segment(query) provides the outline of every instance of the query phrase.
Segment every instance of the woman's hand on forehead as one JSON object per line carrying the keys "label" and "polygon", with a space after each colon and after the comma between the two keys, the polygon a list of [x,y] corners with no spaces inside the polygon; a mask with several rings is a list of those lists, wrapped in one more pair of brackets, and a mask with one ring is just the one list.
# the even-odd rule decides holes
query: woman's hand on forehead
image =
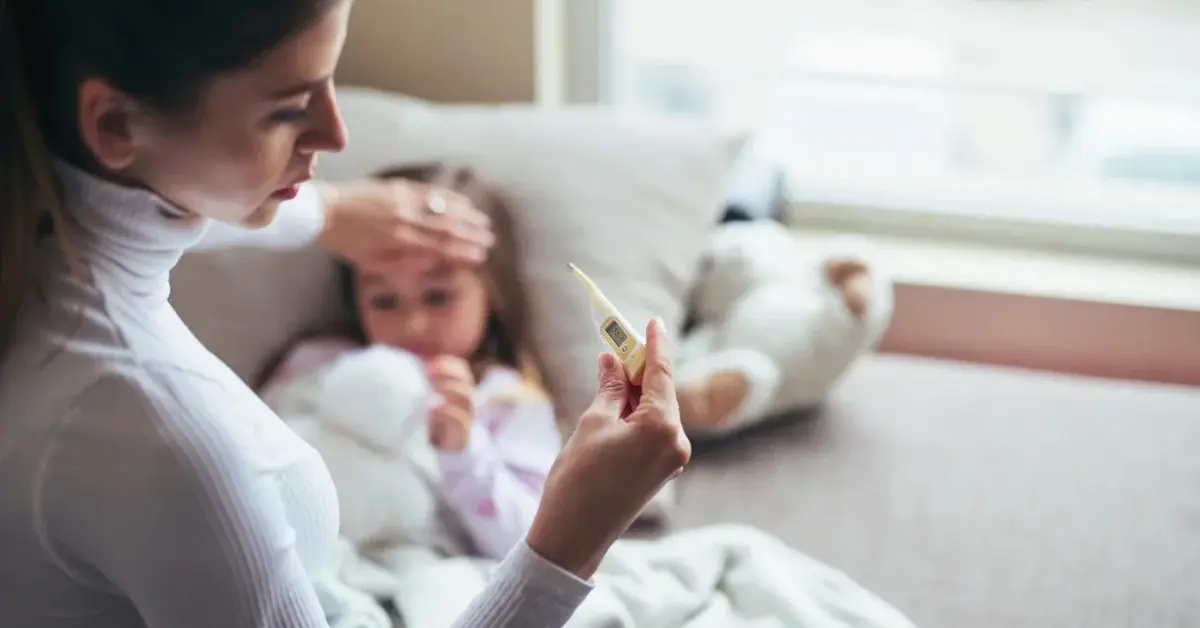
{"label": "woman's hand on forehead", "polygon": [[317,241],[323,248],[363,268],[382,268],[428,270],[431,265],[443,264],[482,264],[495,240],[488,217],[476,208],[463,196],[450,191],[407,180],[366,179],[342,184],[323,184],[321,189],[328,213],[325,229]]}

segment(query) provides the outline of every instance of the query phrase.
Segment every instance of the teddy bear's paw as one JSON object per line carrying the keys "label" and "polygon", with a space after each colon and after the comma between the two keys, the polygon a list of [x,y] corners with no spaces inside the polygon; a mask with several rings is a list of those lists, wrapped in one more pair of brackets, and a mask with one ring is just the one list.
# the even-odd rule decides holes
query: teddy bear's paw
{"label": "teddy bear's paw", "polygon": [[869,307],[874,286],[874,282],[867,264],[861,260],[850,258],[835,258],[826,262],[824,268],[826,279],[830,286],[837,291],[848,312],[857,319],[861,320]]}
{"label": "teddy bear's paw", "polygon": [[734,410],[742,403],[749,391],[750,381],[744,373],[737,371],[719,371],[687,386],[680,387],[677,393],[683,425],[686,429],[699,432],[707,432],[719,430],[732,418]]}
{"label": "teddy bear's paw", "polygon": [[774,396],[780,380],[779,368],[768,358],[759,352],[747,350],[726,350],[708,356],[698,364],[690,364],[686,373],[680,373],[677,393],[681,414],[681,420],[686,430],[698,436],[714,436],[734,431],[753,423],[761,417],[765,408]]}

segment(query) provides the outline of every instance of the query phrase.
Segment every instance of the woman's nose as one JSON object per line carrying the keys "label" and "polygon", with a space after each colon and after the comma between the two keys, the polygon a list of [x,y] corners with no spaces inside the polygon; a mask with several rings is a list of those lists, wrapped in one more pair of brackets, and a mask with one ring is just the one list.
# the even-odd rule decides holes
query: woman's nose
{"label": "woman's nose", "polygon": [[332,85],[318,95],[312,105],[312,123],[310,127],[300,138],[297,145],[298,151],[306,155],[310,155],[321,152],[327,152],[336,153],[344,150],[347,140],[345,124],[337,105]]}

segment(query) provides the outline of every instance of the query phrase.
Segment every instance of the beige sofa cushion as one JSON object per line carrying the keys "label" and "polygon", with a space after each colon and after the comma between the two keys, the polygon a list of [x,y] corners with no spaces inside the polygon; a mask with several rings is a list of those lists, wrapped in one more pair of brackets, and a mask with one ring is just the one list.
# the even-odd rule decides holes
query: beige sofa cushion
{"label": "beige sofa cushion", "polygon": [[256,386],[291,343],[301,336],[337,329],[349,322],[350,314],[339,302],[336,265],[329,256],[316,249],[307,248],[296,251],[278,251],[242,249],[187,254],[173,272],[171,300],[182,318],[200,340],[250,385]]}
{"label": "beige sofa cushion", "polygon": [[[398,163],[437,160],[466,164],[495,181],[513,198],[524,257],[522,268],[530,295],[535,339],[563,417],[575,417],[589,403],[595,387],[595,359],[602,346],[591,325],[587,299],[565,266],[572,261],[589,273],[630,320],[638,325],[658,314],[674,329],[682,325],[684,297],[695,269],[705,233],[722,209],[727,178],[742,143],[741,136],[692,121],[627,116],[600,108],[542,109],[529,105],[439,106],[371,90],[344,89],[338,98],[351,136],[347,152],[323,158],[317,174],[328,181],[359,177]],[[189,255],[176,272],[174,293],[178,309],[201,338],[247,380],[255,379],[296,334],[342,322],[330,261],[314,251],[287,254],[243,251]]]}

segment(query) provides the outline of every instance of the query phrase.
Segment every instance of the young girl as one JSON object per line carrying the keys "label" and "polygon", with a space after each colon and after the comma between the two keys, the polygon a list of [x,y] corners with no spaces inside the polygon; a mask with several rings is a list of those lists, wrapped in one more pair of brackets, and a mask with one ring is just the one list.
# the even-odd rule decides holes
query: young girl
{"label": "young girl", "polygon": [[359,323],[353,338],[319,338],[300,343],[292,349],[263,390],[264,398],[290,382],[367,345],[384,345],[412,352],[424,362],[429,383],[441,400],[428,414],[429,440],[440,468],[438,491],[483,556],[500,559],[524,536],[536,512],[544,481],[562,446],[553,406],[544,390],[528,339],[526,300],[516,271],[517,245],[507,204],[497,190],[466,169],[434,165],[389,170],[379,175],[437,183],[463,195],[490,217],[497,241],[483,267],[440,265],[414,276],[396,276],[350,267],[344,268],[344,294]]}

